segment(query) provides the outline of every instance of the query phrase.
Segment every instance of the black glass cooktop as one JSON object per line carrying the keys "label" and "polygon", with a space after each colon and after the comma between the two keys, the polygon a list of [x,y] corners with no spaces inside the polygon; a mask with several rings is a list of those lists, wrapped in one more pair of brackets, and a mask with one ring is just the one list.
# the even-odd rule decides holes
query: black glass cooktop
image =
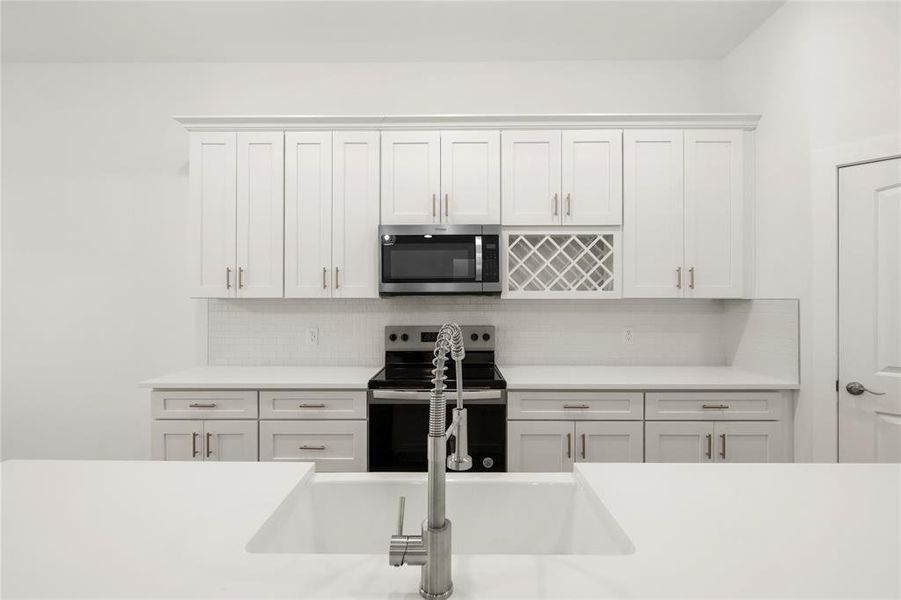
{"label": "black glass cooktop", "polygon": [[[431,389],[432,371],[433,367],[431,360],[433,355],[429,352],[387,352],[386,357],[386,366],[369,381],[369,389],[426,390]],[[506,382],[494,363],[494,352],[468,352],[463,361],[464,389],[506,389]],[[456,384],[456,372],[454,360],[447,359],[446,364],[446,386],[452,390]]]}

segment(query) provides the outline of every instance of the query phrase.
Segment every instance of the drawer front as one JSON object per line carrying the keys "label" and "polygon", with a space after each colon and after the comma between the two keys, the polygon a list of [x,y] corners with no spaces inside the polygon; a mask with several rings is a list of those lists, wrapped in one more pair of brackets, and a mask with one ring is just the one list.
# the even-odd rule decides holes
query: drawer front
{"label": "drawer front", "polygon": [[782,417],[785,398],[781,392],[647,392],[646,397],[646,420],[689,420],[693,421],[716,420],[778,420]]}
{"label": "drawer front", "polygon": [[260,421],[260,461],[296,461],[315,462],[317,472],[365,472],[367,468],[366,421]]}
{"label": "drawer front", "polygon": [[309,390],[305,391],[260,391],[260,414],[262,419],[305,419],[324,420],[347,419],[366,419],[367,399],[365,390],[343,391],[322,391]]}
{"label": "drawer front", "polygon": [[258,414],[257,391],[177,391],[155,390],[151,394],[152,414],[153,419],[256,419]]}
{"label": "drawer front", "polygon": [[643,394],[639,392],[584,392],[554,391],[543,391],[508,392],[508,419],[516,420],[641,420],[643,416]]}

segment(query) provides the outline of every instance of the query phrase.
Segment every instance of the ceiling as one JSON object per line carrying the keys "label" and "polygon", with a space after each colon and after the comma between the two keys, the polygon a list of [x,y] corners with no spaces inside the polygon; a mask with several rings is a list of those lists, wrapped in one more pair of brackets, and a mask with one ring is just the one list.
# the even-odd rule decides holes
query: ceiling
{"label": "ceiling", "polygon": [[721,59],[783,3],[771,1],[516,1],[380,1],[218,1],[84,1],[6,0],[2,1],[2,52],[4,61],[69,62],[96,61],[250,61],[296,62],[598,60],[606,59]]}

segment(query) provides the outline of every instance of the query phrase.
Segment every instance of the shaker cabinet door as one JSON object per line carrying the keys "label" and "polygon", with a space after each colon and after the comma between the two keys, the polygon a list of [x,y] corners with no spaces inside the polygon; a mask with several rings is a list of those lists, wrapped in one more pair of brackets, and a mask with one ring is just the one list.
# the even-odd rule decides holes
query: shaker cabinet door
{"label": "shaker cabinet door", "polygon": [[204,421],[204,460],[211,461],[258,461],[258,421]]}
{"label": "shaker cabinet door", "polygon": [[574,459],[574,424],[570,421],[508,421],[507,445],[507,456],[508,470],[512,472],[563,472],[572,471]]}
{"label": "shaker cabinet door", "polygon": [[644,462],[643,422],[623,422],[588,421],[575,423],[576,462]]}
{"label": "shaker cabinet door", "polygon": [[153,460],[176,461],[203,461],[203,422],[198,420],[153,420],[151,426],[151,448]]}
{"label": "shaker cabinet door", "polygon": [[440,222],[440,133],[436,131],[387,131],[382,133],[381,140],[382,151],[381,156],[381,224],[428,224]]}
{"label": "shaker cabinet door", "polygon": [[500,131],[445,131],[441,133],[441,222],[460,224],[496,224],[500,222]]}
{"label": "shaker cabinet door", "polygon": [[569,130],[562,133],[562,196],[561,209],[564,225],[593,226],[618,225],[622,223],[622,132],[618,130]]}
{"label": "shaker cabinet door", "polygon": [[783,462],[785,458],[781,437],[782,423],[778,422],[721,422],[714,425],[715,458],[716,462],[738,463],[758,463]]}
{"label": "shaker cabinet door", "polygon": [[645,422],[645,462],[678,463],[706,463],[713,462],[714,444],[714,424],[706,422]]}
{"label": "shaker cabinet door", "polygon": [[558,225],[562,223],[561,174],[561,132],[557,130],[529,130],[525,131],[503,131],[502,136],[502,224],[518,226],[543,225]]}

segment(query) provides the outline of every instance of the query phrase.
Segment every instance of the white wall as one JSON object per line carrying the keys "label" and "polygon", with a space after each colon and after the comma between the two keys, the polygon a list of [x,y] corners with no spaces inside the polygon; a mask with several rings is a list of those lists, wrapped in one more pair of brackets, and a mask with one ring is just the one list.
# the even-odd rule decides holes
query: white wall
{"label": "white wall", "polygon": [[2,161],[3,458],[146,458],[149,445],[149,406],[136,381],[194,364],[196,358],[196,303],[189,300],[186,279],[187,136],[170,117],[175,114],[286,114],[560,112],[704,112],[721,110],[719,61],[656,62],[614,61],[553,63],[257,64],[4,64],[2,75]]}
{"label": "white wall", "polygon": [[836,457],[835,330],[835,203],[834,192],[835,162],[823,169],[821,158],[835,147],[898,135],[901,106],[901,64],[899,60],[899,3],[890,2],[806,2],[785,4],[723,60],[724,108],[729,111],[748,111],[764,113],[757,132],[758,181],[757,194],[757,278],[759,296],[801,298],[801,384],[796,422],[796,459],[833,461]]}

